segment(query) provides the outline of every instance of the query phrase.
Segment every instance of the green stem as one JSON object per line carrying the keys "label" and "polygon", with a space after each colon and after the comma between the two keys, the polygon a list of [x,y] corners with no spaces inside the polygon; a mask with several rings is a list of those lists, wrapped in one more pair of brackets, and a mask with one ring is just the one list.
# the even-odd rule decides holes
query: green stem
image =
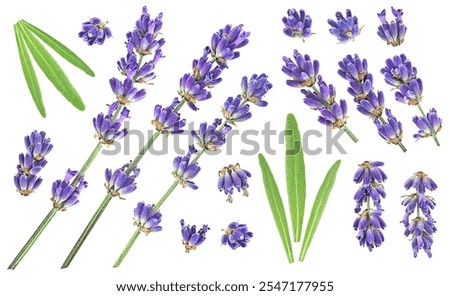
{"label": "green stem", "polygon": [[76,255],[86,239],[105,210],[112,198],[113,197],[109,194],[108,194],[100,205],[85,228],[83,232],[74,246],[64,262],[61,268],[67,268],[70,264]]}
{"label": "green stem", "polygon": [[407,150],[405,146],[403,145],[401,141],[398,143],[398,145],[404,153],[405,152],[407,151]]}
{"label": "green stem", "polygon": [[83,177],[86,172],[95,159],[99,152],[101,151],[103,144],[99,141],[84,164],[83,165],[74,179],[71,184],[71,186],[76,187],[81,178],[82,177]]}
{"label": "green stem", "polygon": [[358,141],[358,139],[345,124],[343,127],[342,125],[342,128],[353,141],[355,143],[359,142]]}
{"label": "green stem", "polygon": [[8,269],[13,270],[18,266],[21,261],[26,255],[36,241],[42,233],[53,218],[58,211],[54,208],[53,207],[35,231],[11,263],[8,268]]}
{"label": "green stem", "polygon": [[438,140],[436,132],[434,129],[434,128],[428,120],[428,119],[420,104],[417,104],[419,110],[423,117],[427,122],[430,128],[431,132],[431,134],[437,146],[440,146],[439,140]]}
{"label": "green stem", "polygon": [[133,160],[126,171],[126,173],[127,175],[131,173],[141,160],[145,154],[149,149],[160,134],[160,132],[158,131],[154,133],[153,133],[151,137],[147,142],[141,149],[138,154]]}
{"label": "green stem", "polygon": [[178,104],[174,110],[176,112],[178,112],[184,105],[186,101],[183,99],[182,100],[179,104]]}
{"label": "green stem", "polygon": [[172,184],[163,196],[158,202],[154,208],[153,208],[152,212],[154,213],[158,211],[158,210],[167,199],[174,190],[179,184],[179,181],[177,180],[172,183]]}
{"label": "green stem", "polygon": [[136,230],[133,234],[125,247],[117,259],[113,266],[114,268],[118,268],[119,267],[131,248],[132,247],[139,236],[141,232],[139,229],[136,229]]}

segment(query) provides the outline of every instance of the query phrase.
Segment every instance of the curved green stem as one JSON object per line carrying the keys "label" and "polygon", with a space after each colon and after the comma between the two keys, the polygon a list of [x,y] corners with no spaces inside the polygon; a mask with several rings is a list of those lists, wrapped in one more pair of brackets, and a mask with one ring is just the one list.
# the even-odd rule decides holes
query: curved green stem
{"label": "curved green stem", "polygon": [[417,104],[419,110],[424,119],[427,121],[429,128],[430,126],[431,134],[437,146],[440,146],[439,139],[438,141],[436,130],[435,132],[434,128],[428,120],[428,119],[420,104]]}
{"label": "curved green stem", "polygon": [[8,269],[13,270],[15,269],[26,255],[36,241],[48,225],[58,211],[54,208],[53,207],[50,211],[26,243],[11,263],[8,268]]}
{"label": "curved green stem", "polygon": [[347,135],[352,139],[354,143],[357,143],[358,141],[358,139],[345,124],[343,127],[342,125],[342,128]]}
{"label": "curved green stem", "polygon": [[117,268],[119,267],[131,248],[132,247],[139,236],[141,232],[139,229],[136,229],[132,236],[119,256],[113,266],[113,268]]}

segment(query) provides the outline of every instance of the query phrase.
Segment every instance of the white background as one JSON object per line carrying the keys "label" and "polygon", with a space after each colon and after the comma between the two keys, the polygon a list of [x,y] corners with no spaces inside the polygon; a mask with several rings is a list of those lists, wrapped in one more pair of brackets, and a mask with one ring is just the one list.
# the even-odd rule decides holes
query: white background
{"label": "white background", "polygon": [[[404,21],[408,28],[405,44],[397,48],[388,47],[377,36],[378,19],[376,13],[391,6],[391,1],[271,1],[154,1],[41,1],[2,2],[0,12],[3,65],[1,73],[3,110],[0,120],[3,127],[0,212],[0,295],[28,295],[34,292],[50,295],[78,295],[82,293],[94,295],[134,295],[116,292],[115,283],[148,283],[157,281],[245,283],[256,286],[260,281],[302,280],[334,281],[335,290],[328,295],[375,295],[401,293],[405,295],[442,294],[447,287],[446,274],[449,258],[449,199],[447,163],[448,129],[444,127],[439,136],[442,146],[438,148],[431,139],[415,142],[411,135],[417,131],[411,119],[419,110],[398,103],[379,72],[387,58],[404,52],[411,59],[424,83],[424,108],[435,107],[447,125],[449,103],[446,92],[446,48],[444,44],[445,9],[431,4],[419,5],[406,1],[395,1],[395,7],[405,9]],[[335,160],[342,159],[342,166],[320,225],[304,262],[288,263],[266,199],[256,155],[244,156],[239,154],[240,148],[249,148],[233,138],[233,155],[203,156],[200,161],[202,171],[195,181],[201,187],[197,191],[177,189],[162,208],[164,232],[140,237],[120,268],[112,270],[111,266],[134,230],[131,213],[139,200],[155,204],[173,181],[170,174],[174,152],[161,156],[147,155],[141,163],[142,173],[138,180],[138,189],[124,201],[113,200],[70,267],[65,270],[58,269],[104,196],[103,179],[105,167],[115,168],[130,160],[138,151],[137,137],[130,138],[132,155],[99,156],[86,175],[90,186],[82,193],[80,205],[56,216],[16,271],[5,271],[8,265],[50,209],[50,190],[52,181],[63,177],[67,168],[79,169],[95,144],[91,119],[114,99],[107,80],[118,75],[115,62],[124,55],[125,34],[132,29],[143,5],[148,5],[151,15],[164,11],[165,58],[157,67],[155,85],[148,88],[148,98],[131,107],[131,127],[146,132],[152,129],[153,107],[157,102],[167,106],[176,94],[179,77],[191,70],[192,59],[199,57],[215,31],[229,23],[235,25],[243,23],[245,30],[251,31],[250,42],[222,75],[224,81],[213,90],[213,99],[200,103],[197,114],[185,107],[181,113],[191,122],[210,121],[219,114],[222,101],[239,93],[241,76],[265,72],[274,86],[266,97],[268,108],[252,107],[253,119],[239,125],[241,129],[261,130],[268,120],[278,133],[283,130],[286,113],[292,112],[296,115],[301,131],[316,129],[324,133],[326,129],[316,121],[317,114],[306,107],[298,90],[285,86],[286,76],[281,72],[282,56],[291,56],[294,48],[319,60],[324,79],[336,86],[339,98],[345,98],[349,104],[349,126],[360,140],[356,145],[343,135],[340,142],[349,154],[341,155],[335,150],[332,155],[306,156],[308,193],[306,214],[326,171]],[[60,63],[87,105],[86,112],[75,111],[38,70],[38,75],[48,115],[46,119],[41,118],[33,104],[22,74],[12,25],[22,18],[51,34],[81,56],[96,73],[96,78],[89,77],[58,57]],[[394,146],[385,144],[370,121],[359,113],[347,92],[347,83],[337,75],[337,63],[348,53],[367,58],[376,89],[384,91],[387,104],[404,124],[406,153]],[[365,160],[383,160],[388,178],[385,188],[388,196],[383,202],[386,241],[371,253],[359,245],[352,224],[355,218],[353,196],[357,186],[351,181],[357,165]],[[403,236],[401,196],[405,193],[403,182],[418,169],[427,172],[440,186],[433,194],[438,205],[433,212],[438,227],[431,260],[422,251],[417,258],[413,258],[409,240]],[[34,129],[47,131],[55,147],[42,174],[44,182],[37,192],[28,197],[20,197],[13,184],[17,155],[24,150],[23,137]],[[217,172],[222,166],[236,162],[252,172],[248,199],[237,195],[233,204],[225,203],[225,196],[216,189]],[[365,27],[355,41],[341,46],[328,31],[327,19],[350,7]],[[281,18],[293,7],[305,9],[313,19],[313,36],[305,43],[283,35]],[[93,16],[108,20],[114,37],[101,46],[89,47],[77,37],[82,22]],[[234,220],[246,223],[255,235],[248,247],[234,251],[220,244],[221,229]],[[192,224],[208,223],[211,229],[204,244],[194,252],[185,255],[181,241],[179,223],[181,218]],[[278,153],[267,157],[285,199],[283,146],[272,136],[271,145]],[[324,148],[324,137],[310,144]],[[294,252],[297,259],[301,245],[294,244]]]}

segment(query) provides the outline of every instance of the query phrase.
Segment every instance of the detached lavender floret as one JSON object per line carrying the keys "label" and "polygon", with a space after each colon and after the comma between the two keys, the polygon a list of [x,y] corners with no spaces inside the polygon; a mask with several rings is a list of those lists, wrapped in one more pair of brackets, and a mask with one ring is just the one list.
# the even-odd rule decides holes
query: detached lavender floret
{"label": "detached lavender floret", "polygon": [[122,109],[120,114],[117,119],[113,120],[114,115],[119,107],[119,102],[115,102],[108,106],[108,112],[106,116],[102,113],[98,114],[97,117],[93,118],[93,124],[96,131],[95,137],[98,138],[101,143],[108,145],[112,144],[116,140],[123,138],[128,133],[127,129],[121,129],[123,121],[127,118],[129,118],[129,111],[126,107]]}
{"label": "detached lavender floret", "polygon": [[395,9],[391,7],[392,14],[395,16],[395,20],[389,23],[386,19],[386,10],[384,9],[379,13],[377,15],[380,20],[381,24],[378,28],[378,32],[377,33],[379,37],[389,45],[392,45],[393,47],[401,45],[404,41],[404,39],[407,29],[402,20],[403,10],[401,9]]}
{"label": "detached lavender floret", "polygon": [[222,124],[222,120],[216,118],[212,124],[208,126],[206,122],[201,123],[199,128],[198,135],[196,131],[191,131],[191,135],[193,136],[196,141],[197,145],[201,148],[206,150],[215,151],[226,142],[226,136],[231,129],[231,127],[226,124],[220,127],[218,127]]}
{"label": "detached lavender floret", "polygon": [[129,172],[130,163],[127,163],[120,168],[115,170],[114,172],[110,169],[105,169],[105,187],[107,191],[111,196],[121,198],[119,199],[124,199],[123,196],[132,192],[137,188],[136,184],[135,179],[139,176],[140,170],[139,168],[135,167]]}
{"label": "detached lavender floret", "polygon": [[155,206],[147,204],[147,205],[143,202],[139,202],[137,206],[134,210],[134,225],[142,232],[147,235],[152,232],[158,232],[162,230],[162,227],[158,224],[160,224],[162,215],[159,210],[155,212],[153,212]]}
{"label": "detached lavender floret", "polygon": [[302,8],[298,11],[294,9],[289,9],[287,12],[287,17],[285,16],[281,19],[285,27],[283,31],[287,36],[292,37],[296,37],[300,38],[304,43],[306,38],[310,37],[313,33],[311,31],[312,20],[310,16],[306,14]]}
{"label": "detached lavender floret", "polygon": [[223,191],[227,196],[227,202],[233,203],[232,195],[235,188],[239,193],[242,189],[244,196],[248,197],[248,193],[247,189],[249,186],[248,182],[248,178],[251,177],[251,173],[248,171],[240,167],[239,163],[234,165],[230,164],[230,165],[222,168],[219,172],[218,188],[221,192]]}
{"label": "detached lavender floret", "polygon": [[77,175],[78,171],[73,171],[68,168],[66,175],[64,179],[55,181],[52,186],[52,196],[51,200],[54,208],[60,211],[65,211],[70,207],[79,203],[79,195],[83,189],[87,187],[88,183],[84,179],[82,175],[76,185],[71,183],[71,179]]}
{"label": "detached lavender floret", "polygon": [[183,218],[180,222],[181,226],[182,242],[185,248],[185,252],[188,253],[191,251],[196,250],[198,246],[200,246],[206,239],[206,234],[209,229],[210,231],[210,228],[206,224],[201,228],[197,231],[196,225],[191,225],[193,226],[187,225],[185,223]]}
{"label": "detached lavender floret", "polygon": [[178,180],[179,184],[184,188],[188,187],[195,190],[199,188],[194,182],[190,181],[197,176],[200,171],[200,167],[199,167],[197,162],[191,162],[191,155],[197,152],[193,145],[190,145],[188,153],[184,156],[178,156],[174,158],[173,165],[173,170],[172,174],[176,180]]}
{"label": "detached lavender floret", "polygon": [[358,24],[358,18],[352,15],[351,9],[346,9],[346,14],[345,18],[341,12],[336,12],[336,20],[329,19],[328,24],[332,27],[329,30],[332,35],[336,36],[340,43],[345,43],[351,40],[353,41],[355,37],[359,35],[361,30]]}
{"label": "detached lavender floret", "polygon": [[253,236],[253,233],[249,231],[246,224],[242,224],[238,222],[231,222],[226,229],[223,229],[224,233],[221,240],[222,245],[228,245],[231,249],[235,250],[240,247],[245,248],[248,244]]}
{"label": "detached lavender floret", "polygon": [[175,98],[170,106],[164,108],[160,105],[156,105],[154,110],[154,114],[155,118],[151,122],[155,127],[156,130],[167,136],[170,134],[179,134],[183,132],[182,128],[186,125],[186,120],[180,118],[180,113],[173,111],[180,102]]}
{"label": "detached lavender floret", "polygon": [[102,45],[106,38],[110,38],[112,35],[110,28],[106,26],[108,22],[102,22],[98,17],[92,17],[89,21],[82,23],[82,31],[77,35],[81,38],[90,46],[94,44]]}

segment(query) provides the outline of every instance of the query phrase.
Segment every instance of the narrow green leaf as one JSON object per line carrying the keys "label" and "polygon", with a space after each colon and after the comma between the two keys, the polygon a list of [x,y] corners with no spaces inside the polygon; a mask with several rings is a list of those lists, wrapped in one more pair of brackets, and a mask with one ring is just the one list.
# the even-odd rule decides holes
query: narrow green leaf
{"label": "narrow green leaf", "polygon": [[36,106],[42,117],[46,118],[46,113],[44,105],[42,100],[42,96],[37,77],[30,57],[27,49],[24,42],[20,27],[16,23],[14,26],[15,35],[17,43],[19,55],[25,79],[34,102]]}
{"label": "narrow green leaf", "polygon": [[56,61],[34,35],[19,22],[19,25],[23,34],[26,44],[37,64],[59,92],[75,107],[80,110],[84,110],[85,106],[80,96],[70,82],[68,78]]}
{"label": "narrow green leaf", "polygon": [[292,114],[288,114],[286,119],[285,138],[285,147],[286,151],[285,158],[285,171],[288,196],[290,212],[292,224],[294,242],[299,242],[301,235],[304,216],[306,193],[306,185],[305,166],[301,138],[297,122],[295,116]]}
{"label": "narrow green leaf", "polygon": [[316,231],[330,194],[334,185],[339,167],[341,162],[339,159],[331,167],[327,173],[319,189],[311,211],[307,227],[305,233],[300,254],[299,260],[303,261],[305,257],[314,235]]}
{"label": "narrow green leaf", "polygon": [[75,66],[83,71],[90,76],[94,77],[95,74],[86,63],[82,60],[73,52],[68,48],[60,42],[45,32],[33,25],[24,20],[19,21],[28,29],[55,51],[62,57]]}
{"label": "narrow green leaf", "polygon": [[291,242],[289,233],[289,229],[287,221],[284,206],[276,182],[274,178],[271,170],[265,158],[262,154],[259,154],[259,162],[261,169],[264,184],[269,204],[278,230],[288,259],[289,263],[293,263],[294,261]]}

